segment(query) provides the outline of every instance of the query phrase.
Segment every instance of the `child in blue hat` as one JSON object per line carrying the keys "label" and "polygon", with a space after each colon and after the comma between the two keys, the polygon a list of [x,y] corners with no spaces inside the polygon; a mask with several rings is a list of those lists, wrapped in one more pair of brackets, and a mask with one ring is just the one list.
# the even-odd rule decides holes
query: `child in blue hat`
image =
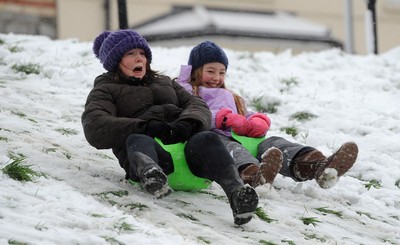
{"label": "child in blue hat", "polygon": [[190,53],[188,64],[181,67],[181,73],[177,80],[180,84],[193,94],[202,97],[208,105],[212,113],[212,130],[218,134],[227,149],[233,157],[237,168],[242,179],[254,187],[266,182],[272,183],[278,172],[297,181],[302,181],[315,179],[321,188],[329,188],[336,184],[339,178],[351,168],[357,159],[358,147],[353,141],[343,144],[332,156],[326,157],[318,150],[312,147],[290,142],[280,137],[268,137],[259,144],[256,158],[251,155],[243,146],[232,137],[231,130],[239,135],[251,137],[260,137],[265,136],[272,123],[266,114],[261,113],[247,112],[243,98],[225,88],[225,77],[228,66],[228,60],[224,51],[217,45],[210,41],[205,41],[194,47]]}

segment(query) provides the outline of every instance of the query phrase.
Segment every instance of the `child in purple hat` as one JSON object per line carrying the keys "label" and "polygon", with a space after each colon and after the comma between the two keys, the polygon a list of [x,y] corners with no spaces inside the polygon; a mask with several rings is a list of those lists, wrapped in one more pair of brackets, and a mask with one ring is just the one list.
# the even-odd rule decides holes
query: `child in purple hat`
{"label": "child in purple hat", "polygon": [[167,175],[174,171],[174,167],[170,153],[164,150],[155,138],[159,139],[165,144],[172,144],[180,142],[187,142],[185,148],[185,156],[189,167],[194,175],[214,181],[219,184],[227,195],[233,214],[235,224],[241,225],[250,221],[258,203],[258,195],[250,185],[245,185],[239,175],[232,158],[217,135],[209,130],[211,126],[211,113],[205,102],[200,98],[189,93],[175,81],[151,69],[152,54],[149,45],[143,37],[133,30],[119,30],[114,32],[107,31],[100,34],[94,41],[93,50],[107,72],[98,76],[95,80],[93,89],[89,93],[81,119],[85,136],[88,142],[98,149],[112,149],[120,164],[126,173],[126,178],[140,183],[146,191],[158,198],[168,195],[172,191],[168,184]]}

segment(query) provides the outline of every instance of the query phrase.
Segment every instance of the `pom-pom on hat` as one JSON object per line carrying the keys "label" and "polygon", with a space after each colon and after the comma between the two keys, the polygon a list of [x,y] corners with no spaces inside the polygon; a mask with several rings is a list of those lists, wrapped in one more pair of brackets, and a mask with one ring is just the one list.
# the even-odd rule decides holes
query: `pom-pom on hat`
{"label": "pom-pom on hat", "polygon": [[123,30],[119,30],[114,32],[106,31],[102,33],[94,40],[93,47],[93,52],[103,65],[104,68],[108,71],[115,71],[123,56],[129,50],[138,48],[144,50],[147,61],[150,65],[152,58],[152,53],[150,48],[147,42],[141,35],[134,31],[129,29],[125,29]]}
{"label": "pom-pom on hat", "polygon": [[192,70],[194,71],[205,64],[209,63],[216,62],[224,64],[226,69],[228,68],[228,59],[224,51],[217,45],[213,42],[209,41],[205,41],[196,46],[191,50],[188,62],[188,64],[192,66]]}

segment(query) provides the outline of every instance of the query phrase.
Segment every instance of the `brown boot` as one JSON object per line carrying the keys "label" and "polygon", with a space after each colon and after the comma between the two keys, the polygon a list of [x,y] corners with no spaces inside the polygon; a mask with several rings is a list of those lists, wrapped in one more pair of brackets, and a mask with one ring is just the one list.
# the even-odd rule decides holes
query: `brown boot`
{"label": "brown boot", "polygon": [[261,155],[262,161],[261,159],[260,171],[266,183],[272,184],[275,178],[279,172],[282,166],[283,156],[282,152],[278,148],[272,147],[271,147]]}
{"label": "brown boot", "polygon": [[316,150],[311,150],[313,151],[310,151],[295,157],[293,160],[294,160],[294,166],[293,168],[295,177],[299,180],[302,181],[314,179],[316,176],[317,172],[323,164],[323,163],[326,159],[326,158],[320,151]]}
{"label": "brown boot", "polygon": [[244,169],[240,171],[240,176],[245,184],[248,184],[254,188],[260,185],[261,183],[261,177],[260,168],[255,164],[248,164]]}
{"label": "brown boot", "polygon": [[358,146],[353,142],[345,142],[334,154],[327,158],[323,165],[318,170],[315,178],[320,187],[325,189],[333,187],[336,184],[340,177],[344,175],[354,164],[357,158],[358,152]]}

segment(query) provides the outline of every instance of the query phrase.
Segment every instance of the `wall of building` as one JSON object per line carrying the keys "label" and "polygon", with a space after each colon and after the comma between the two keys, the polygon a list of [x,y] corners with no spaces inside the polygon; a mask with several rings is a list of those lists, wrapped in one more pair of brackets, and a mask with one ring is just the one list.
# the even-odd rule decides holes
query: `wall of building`
{"label": "wall of building", "polygon": [[45,35],[53,38],[57,37],[55,0],[28,0],[12,1],[0,0],[0,32],[5,33],[27,34],[40,35]]}
{"label": "wall of building", "polygon": [[[89,41],[94,39],[98,33],[106,29],[106,17],[104,5],[104,0],[57,0],[57,22],[58,38],[62,39],[71,38],[77,38],[82,41]],[[116,3],[116,0],[111,1]]]}
{"label": "wall of building", "polygon": [[[344,42],[346,39],[345,16],[345,5],[347,0],[297,0],[295,5],[292,0],[249,0],[245,1],[241,0],[127,0],[128,14],[129,25],[134,25],[145,21],[155,16],[168,12],[173,4],[190,5],[203,4],[208,6],[267,11],[276,10],[284,10],[293,12],[305,19],[325,25],[331,29],[331,35],[336,38]],[[86,2],[91,2],[98,7],[92,6],[99,14],[89,14],[85,11],[87,19],[92,21],[90,22],[82,23],[81,17],[69,23],[60,19],[59,24],[59,38],[65,38],[75,35],[83,40],[92,40],[100,30],[104,29],[104,12],[100,5],[104,4],[104,1],[96,0],[87,0],[83,1],[73,0],[58,0],[57,3],[63,6],[63,11],[65,15],[79,3]],[[400,45],[400,32],[398,32],[400,25],[400,0],[379,0],[376,5],[377,9],[378,24],[377,28],[378,34],[378,48],[379,52],[385,52]],[[365,21],[366,9],[366,1],[362,0],[352,0],[353,12],[353,49],[355,53],[361,54],[365,54],[369,52],[366,39],[367,38]],[[118,29],[117,1],[111,1],[111,8],[110,25],[111,29]],[[72,24],[76,25],[75,21],[81,23],[73,32],[68,25]]]}
{"label": "wall of building", "polygon": [[[341,40],[345,40],[346,32],[344,18],[346,0],[339,1],[321,0],[308,0],[300,1],[305,4],[297,4],[294,6],[293,1],[287,0],[275,0],[276,5],[273,7],[279,9],[283,8],[296,12],[300,16],[306,19],[327,25],[332,31],[332,35]],[[384,52],[400,45],[400,32],[395,30],[400,30],[400,1],[396,0],[378,0],[376,4],[377,17],[378,49],[380,52]],[[368,52],[366,39],[367,35],[366,30],[366,1],[362,0],[352,0],[353,12],[353,19],[354,41],[355,52],[358,53],[364,54]]]}
{"label": "wall of building", "polygon": [[[18,13],[24,12],[28,19],[23,21],[24,23],[35,22],[37,26],[49,24],[49,18],[56,18],[56,23],[51,24],[56,31],[55,37],[62,39],[67,38],[77,38],[82,41],[91,41],[102,31],[109,28],[113,30],[118,29],[118,19],[117,0],[24,0],[17,1],[26,3],[35,2],[52,3],[56,6],[51,10],[45,7],[39,8],[19,7],[12,9],[8,6],[10,1],[0,0],[0,32],[9,32],[11,27],[21,21],[14,18],[13,14],[4,14],[5,12]],[[128,20],[130,26],[141,23],[158,15],[168,12],[172,6],[177,4],[186,5],[204,4],[208,6],[267,11],[276,10],[292,11],[302,18],[325,25],[330,29],[333,37],[344,42],[346,38],[345,17],[345,4],[347,0],[297,0],[295,5],[292,0],[173,0],[126,0],[128,8]],[[376,2],[378,22],[378,52],[385,52],[400,45],[400,0],[380,0]],[[365,24],[366,0],[352,0],[353,10],[354,52],[360,54],[368,53]],[[108,19],[105,10],[105,6],[108,1],[110,8]],[[32,16],[41,16],[34,21]]]}

